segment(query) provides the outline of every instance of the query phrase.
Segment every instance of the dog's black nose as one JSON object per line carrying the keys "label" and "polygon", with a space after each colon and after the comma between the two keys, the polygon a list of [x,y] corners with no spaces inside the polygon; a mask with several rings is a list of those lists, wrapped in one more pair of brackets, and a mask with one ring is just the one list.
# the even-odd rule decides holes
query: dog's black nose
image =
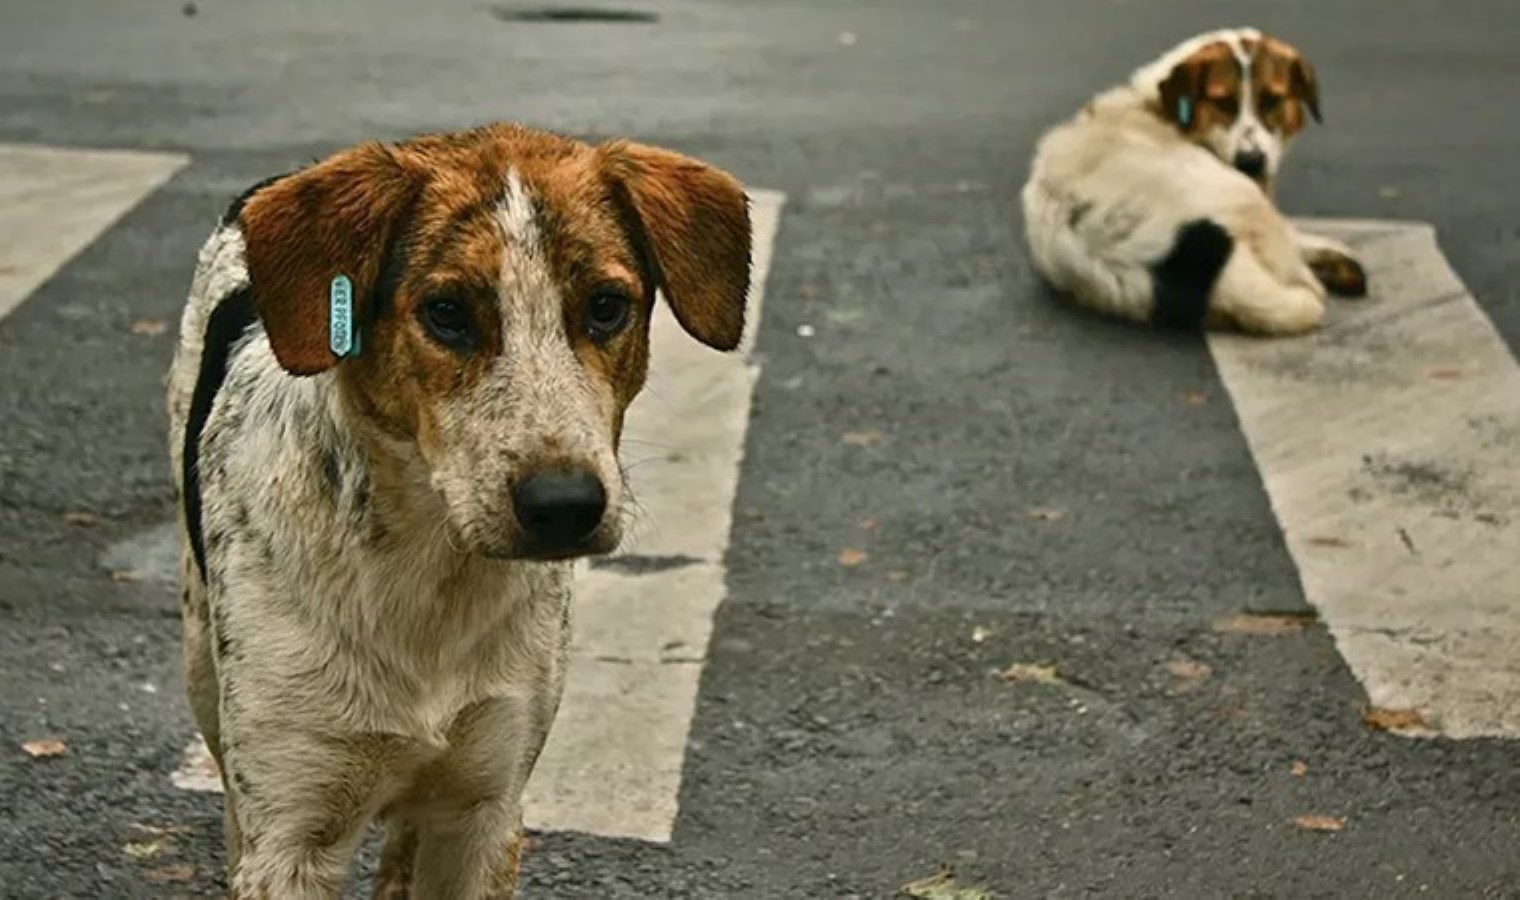
{"label": "dog's black nose", "polygon": [[582,470],[536,474],[520,482],[512,492],[515,517],[536,551],[550,553],[573,550],[595,531],[602,519],[606,506],[606,492],[600,480],[590,473]]}
{"label": "dog's black nose", "polygon": [[1267,159],[1265,154],[1259,151],[1252,150],[1239,152],[1234,159],[1234,166],[1241,172],[1254,180],[1259,180],[1266,174]]}

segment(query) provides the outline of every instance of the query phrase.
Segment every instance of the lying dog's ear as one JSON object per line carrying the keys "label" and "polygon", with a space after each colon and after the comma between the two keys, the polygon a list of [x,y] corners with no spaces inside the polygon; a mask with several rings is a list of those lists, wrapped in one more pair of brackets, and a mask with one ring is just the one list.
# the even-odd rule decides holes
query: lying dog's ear
{"label": "lying dog's ear", "polygon": [[330,346],[330,293],[335,277],[344,276],[351,282],[353,339],[365,321],[386,251],[416,190],[416,181],[385,147],[373,143],[349,150],[257,190],[244,204],[238,218],[245,242],[249,279],[257,310],[277,360],[286,371],[299,376],[318,374],[336,364],[339,358]]}
{"label": "lying dog's ear", "polygon": [[1177,64],[1159,86],[1161,115],[1185,132],[1191,131],[1197,120],[1197,106],[1203,95],[1209,60],[1195,55]]}
{"label": "lying dog's ear", "polygon": [[1291,95],[1299,100],[1310,112],[1316,122],[1322,122],[1317,76],[1312,65],[1300,55],[1295,55],[1290,65],[1290,87]]}
{"label": "lying dog's ear", "polygon": [[747,196],[739,182],[725,172],[674,152],[620,140],[600,147],[604,169],[616,200],[628,206],[638,241],[646,244],[654,277],[683,328],[702,343],[723,351],[738,347],[743,333],[751,260],[751,228]]}
{"label": "lying dog's ear", "polygon": [[[1213,42],[1199,48],[1186,58],[1177,63],[1159,86],[1161,115],[1186,133],[1193,131],[1199,120],[1200,105],[1210,94],[1211,80],[1215,82],[1215,92],[1235,92],[1239,90],[1238,77],[1239,66],[1229,45],[1222,42]],[[1232,76],[1235,84],[1229,84]]]}

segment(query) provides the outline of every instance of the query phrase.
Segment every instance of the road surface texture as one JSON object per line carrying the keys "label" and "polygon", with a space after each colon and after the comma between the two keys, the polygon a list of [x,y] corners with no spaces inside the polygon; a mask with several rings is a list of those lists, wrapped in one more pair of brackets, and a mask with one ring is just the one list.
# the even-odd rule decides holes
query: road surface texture
{"label": "road surface texture", "polygon": [[[630,715],[585,753],[651,759],[629,781],[655,798],[626,817],[601,801],[547,803],[525,865],[525,897],[885,897],[950,865],[956,884],[1002,897],[1520,897],[1520,618],[1513,491],[1520,457],[1512,352],[1520,338],[1520,118],[1520,6],[1503,2],[877,0],[604,0],[622,20],[537,15],[527,0],[232,3],[228,0],[0,0],[0,429],[0,897],[201,897],[221,890],[220,798],[175,774],[194,735],[179,680],[177,593],[161,579],[164,525],[172,520],[161,384],[196,251],[229,198],[251,183],[355,141],[512,118],[588,137],[630,135],[715,160],[766,194],[779,219],[747,381],[706,417],[750,406],[717,441],[731,480],[685,485],[718,505],[716,557],[691,563],[720,593],[679,624],[694,644],[640,664],[693,672],[646,721]],[[1155,333],[1080,314],[1039,287],[1024,254],[1016,195],[1038,132],[1184,35],[1246,23],[1295,42],[1319,68],[1326,117],[1289,158],[1280,200],[1295,215],[1413,222],[1370,253],[1388,294],[1344,309],[1308,358],[1318,379],[1292,378],[1292,353]],[[1433,349],[1426,327],[1359,331],[1355,317],[1426,300],[1467,304]],[[1388,363],[1408,349],[1429,403],[1403,404],[1325,357]],[[1370,481],[1309,469],[1317,433]],[[628,451],[680,463],[681,433]],[[1467,378],[1497,392],[1463,416]],[[1449,596],[1484,618],[1428,614]],[[1341,497],[1382,510],[1369,526]],[[587,576],[642,578],[634,564]]]}

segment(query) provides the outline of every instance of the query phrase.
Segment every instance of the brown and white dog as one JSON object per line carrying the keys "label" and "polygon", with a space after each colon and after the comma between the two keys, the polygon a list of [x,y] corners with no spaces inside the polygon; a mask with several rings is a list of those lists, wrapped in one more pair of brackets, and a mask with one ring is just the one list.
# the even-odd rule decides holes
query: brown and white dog
{"label": "brown and white dog", "polygon": [[1297,232],[1273,205],[1273,186],[1284,157],[1309,116],[1320,119],[1319,85],[1313,67],[1293,47],[1253,29],[1215,31],[1189,39],[1136,72],[1128,83],[1099,94],[1072,119],[1052,129],[1040,141],[1022,197],[1028,243],[1037,269],[1053,284],[1086,305],[1106,313],[1178,327],[1224,326],[1262,334],[1292,334],[1314,329],[1323,318],[1325,293],[1362,297],[1367,277],[1350,250],[1338,242]]}
{"label": "brown and white dog", "polygon": [[376,892],[383,897],[454,898],[506,897],[514,893],[521,834],[520,797],[559,706],[569,634],[571,558],[614,549],[632,505],[616,453],[625,409],[645,383],[650,318],[658,289],[693,338],[724,351],[740,341],[751,261],[748,198],[731,175],[675,153],[624,141],[595,146],[521,127],[504,125],[347,150],[304,170],[257,185],[235,203],[201,252],[169,381],[170,442],[183,525],[185,662],[191,707],[223,774],[231,894],[238,898],[334,897],[366,824],[379,818],[389,829]]}

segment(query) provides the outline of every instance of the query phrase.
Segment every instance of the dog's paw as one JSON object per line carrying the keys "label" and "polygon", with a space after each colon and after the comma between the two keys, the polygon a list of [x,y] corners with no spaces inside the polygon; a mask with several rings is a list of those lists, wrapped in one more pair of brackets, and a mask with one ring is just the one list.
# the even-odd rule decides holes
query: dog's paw
{"label": "dog's paw", "polygon": [[1354,256],[1336,250],[1322,249],[1311,254],[1308,259],[1309,266],[1316,278],[1333,295],[1344,298],[1362,298],[1368,295],[1368,281],[1365,269]]}

